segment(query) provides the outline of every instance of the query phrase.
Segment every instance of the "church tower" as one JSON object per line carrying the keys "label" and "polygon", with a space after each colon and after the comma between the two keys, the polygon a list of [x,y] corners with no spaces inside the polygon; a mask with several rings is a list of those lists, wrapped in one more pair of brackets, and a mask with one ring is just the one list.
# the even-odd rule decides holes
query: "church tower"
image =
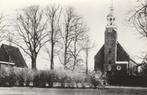
{"label": "church tower", "polygon": [[115,19],[114,15],[113,11],[114,13],[113,4],[113,0],[111,5],[109,14],[107,16],[107,23],[105,32],[105,36],[104,51],[104,72],[110,72],[114,69],[112,69],[116,61],[117,55],[117,33],[115,23]]}

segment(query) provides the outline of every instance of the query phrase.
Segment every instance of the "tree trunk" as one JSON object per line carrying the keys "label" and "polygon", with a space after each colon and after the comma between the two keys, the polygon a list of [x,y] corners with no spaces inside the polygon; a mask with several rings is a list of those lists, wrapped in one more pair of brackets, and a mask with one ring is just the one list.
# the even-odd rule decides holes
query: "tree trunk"
{"label": "tree trunk", "polygon": [[51,55],[50,66],[50,70],[53,70],[54,68],[54,47],[55,43],[54,42],[54,31],[55,33],[54,28],[54,22],[52,18],[51,20]]}
{"label": "tree trunk", "polygon": [[54,68],[54,43],[52,43],[51,48],[51,62],[50,69],[53,70]]}
{"label": "tree trunk", "polygon": [[88,48],[86,48],[86,74],[88,74]]}
{"label": "tree trunk", "polygon": [[36,59],[37,57],[36,56],[32,56],[31,61],[32,59],[32,69],[36,70],[37,69],[36,66]]}
{"label": "tree trunk", "polygon": [[77,42],[77,38],[75,38],[74,47],[74,56],[73,54],[74,58],[73,70],[74,70],[76,65],[77,60],[76,51],[77,53],[77,48],[76,44]]}
{"label": "tree trunk", "polygon": [[66,69],[67,59],[67,44],[65,42],[65,46],[64,55],[64,69]]}
{"label": "tree trunk", "polygon": [[64,56],[64,69],[66,69],[67,59],[67,53],[68,45],[67,47],[69,34],[68,26],[69,28],[68,24],[69,26],[69,22],[66,26],[66,30],[65,33],[66,31],[65,36],[65,43]]}

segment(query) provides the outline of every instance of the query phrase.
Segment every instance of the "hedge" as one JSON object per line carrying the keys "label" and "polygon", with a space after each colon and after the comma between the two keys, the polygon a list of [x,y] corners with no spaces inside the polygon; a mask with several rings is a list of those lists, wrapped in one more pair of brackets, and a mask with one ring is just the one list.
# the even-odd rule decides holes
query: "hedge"
{"label": "hedge", "polygon": [[[26,86],[43,87],[59,87],[63,88],[65,87],[76,88],[80,87],[85,88],[87,84],[90,87],[94,87],[95,89],[98,85],[102,85],[102,81],[101,74],[98,74],[94,72],[90,72],[89,74],[75,72],[67,70],[62,70],[62,69],[57,71],[57,70],[52,71],[46,70],[33,70],[26,68],[16,68],[18,67],[11,68],[7,68],[7,67],[0,70],[0,86]],[[98,77],[95,76],[97,75]]]}

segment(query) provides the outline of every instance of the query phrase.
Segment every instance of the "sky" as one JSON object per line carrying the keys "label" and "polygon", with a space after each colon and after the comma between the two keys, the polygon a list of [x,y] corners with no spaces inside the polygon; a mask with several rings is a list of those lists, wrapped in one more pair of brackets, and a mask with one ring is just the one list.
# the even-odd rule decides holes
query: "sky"
{"label": "sky", "polygon": [[[104,43],[104,33],[106,25],[107,24],[106,17],[109,12],[109,8],[111,3],[110,0],[0,0],[0,13],[2,13],[6,15],[12,16],[15,14],[16,10],[32,5],[39,5],[43,7],[47,5],[53,4],[55,3],[60,4],[63,6],[72,6],[76,9],[77,13],[81,15],[84,19],[88,26],[90,30],[89,29],[89,34],[92,42],[95,43],[95,48],[94,48],[90,51],[89,62],[89,66],[92,70],[93,69],[94,63],[94,57]],[[118,40],[123,47],[128,53],[135,61],[140,63],[142,61],[141,60],[137,58],[142,57],[143,57],[145,53],[143,52],[147,51],[146,47],[145,49],[147,43],[145,38],[140,38],[140,36],[138,33],[132,26],[128,21],[128,19],[130,16],[130,10],[131,10],[139,3],[135,2],[138,0],[115,0],[113,1],[114,9],[114,13],[116,18],[116,22],[118,35]],[[48,69],[49,67],[48,61],[44,57],[44,56],[48,56],[41,53],[38,58],[37,61],[37,67],[41,69]],[[59,66],[59,62],[58,64],[55,64],[55,66]]]}

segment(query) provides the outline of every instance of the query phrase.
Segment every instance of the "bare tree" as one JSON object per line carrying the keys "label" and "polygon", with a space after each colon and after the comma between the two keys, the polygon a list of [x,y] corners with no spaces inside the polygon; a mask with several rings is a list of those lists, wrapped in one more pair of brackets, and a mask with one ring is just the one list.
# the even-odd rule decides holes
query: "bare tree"
{"label": "bare tree", "polygon": [[65,8],[65,10],[63,14],[63,28],[61,32],[60,30],[60,35],[63,40],[62,39],[63,47],[63,56],[62,54],[63,60],[60,59],[62,58],[59,58],[64,67],[64,69],[70,69],[74,70],[76,65],[77,65],[77,63],[82,61],[82,60],[79,55],[79,54],[82,50],[83,49],[79,47],[81,46],[79,45],[82,40],[84,40],[85,34],[87,30],[87,27],[82,20],[83,20],[82,17],[79,16],[75,11],[73,7],[69,7]]}
{"label": "bare tree", "polygon": [[[60,61],[64,66],[65,69],[69,69],[69,65],[74,71],[75,66],[78,64],[75,64],[81,61],[81,57],[80,59],[79,54],[82,50],[82,48],[78,47],[81,45],[79,45],[82,40],[84,40],[84,36],[87,30],[87,27],[82,20],[82,19],[83,18],[76,14],[76,13],[73,8],[69,7],[65,9],[64,14],[61,7],[59,6],[55,6],[55,5],[46,8],[46,15],[48,19],[48,25],[50,28],[49,32],[50,38],[51,49],[52,50],[48,51],[50,58],[50,64],[51,62],[50,68],[51,70],[54,69],[54,57],[56,53],[56,49],[58,44],[56,43],[62,43],[62,45],[61,47],[63,51],[63,60],[58,56]],[[61,21],[61,16],[63,12],[63,18]],[[60,24],[61,22],[62,24],[62,25]],[[62,37],[62,41],[61,39]],[[60,52],[61,54],[61,51]]]}
{"label": "bare tree", "polygon": [[17,19],[17,23],[15,28],[16,28],[18,35],[19,39],[20,37],[19,43],[18,40],[14,42],[17,45],[31,58],[32,68],[33,69],[37,69],[36,66],[36,60],[39,52],[42,47],[49,41],[47,37],[48,37],[48,33],[46,31],[47,26],[46,21],[43,16],[43,11],[38,7],[40,6],[32,6],[22,9],[20,13],[18,14]]}
{"label": "bare tree", "polygon": [[5,35],[8,30],[7,31],[6,26],[8,29],[8,24],[6,23],[5,16],[4,17],[1,13],[0,15],[0,42],[3,42],[1,41],[6,40],[5,37],[6,39],[6,35]]}
{"label": "bare tree", "polygon": [[51,56],[50,60],[50,65],[51,63],[50,68],[52,71],[54,68],[54,62],[55,48],[55,44],[58,42],[59,38],[60,24],[59,26],[61,13],[62,12],[62,8],[60,6],[52,5],[46,8],[46,14],[48,21],[48,25],[50,30],[49,31],[51,47],[51,50],[50,53],[51,51],[50,58]]}
{"label": "bare tree", "polygon": [[[137,0],[137,1],[139,5],[136,7],[135,8],[132,12],[133,12],[133,13],[129,19],[129,21],[133,23],[133,25],[141,36],[141,37],[146,38],[147,38],[147,1],[145,0]],[[147,56],[146,56],[143,58],[140,59],[146,60],[146,58]]]}
{"label": "bare tree", "polygon": [[145,0],[144,2],[140,0],[137,1],[140,2],[139,8],[138,6],[136,9],[132,12],[134,12],[132,16],[130,17],[129,21],[131,21],[132,22],[134,26],[141,35],[142,37],[146,37],[147,39],[147,3]]}
{"label": "bare tree", "polygon": [[69,49],[69,51],[73,58],[73,68],[72,69],[74,70],[76,65],[81,61],[81,57],[79,60],[79,56],[80,52],[84,49],[80,47],[80,44],[82,44],[82,42],[85,38],[86,36],[85,35],[87,31],[87,27],[83,22],[81,17],[77,15],[75,15],[73,27],[73,38],[71,39],[73,39],[71,43],[72,43],[72,44]]}
{"label": "bare tree", "polygon": [[74,37],[73,34],[73,30],[75,22],[76,17],[74,11],[74,9],[70,7],[66,8],[64,13],[63,16],[64,14],[63,27],[63,31],[59,33],[61,33],[62,40],[63,38],[64,52],[64,56],[63,60],[64,58],[63,64],[65,69],[67,69],[67,66],[66,66],[70,61],[71,57],[69,53],[69,47],[71,46],[71,42],[72,42]]}
{"label": "bare tree", "polygon": [[[137,0],[138,2],[138,4],[141,4],[133,11],[133,15],[131,15],[131,18],[130,16],[129,21],[131,21],[138,32],[143,38],[147,38],[147,1],[145,0]],[[146,78],[147,78],[146,74],[147,72],[147,54],[144,54],[146,55],[142,58],[139,59],[143,59],[142,64],[140,64],[137,66],[141,65],[141,68],[143,73],[143,77]]]}

